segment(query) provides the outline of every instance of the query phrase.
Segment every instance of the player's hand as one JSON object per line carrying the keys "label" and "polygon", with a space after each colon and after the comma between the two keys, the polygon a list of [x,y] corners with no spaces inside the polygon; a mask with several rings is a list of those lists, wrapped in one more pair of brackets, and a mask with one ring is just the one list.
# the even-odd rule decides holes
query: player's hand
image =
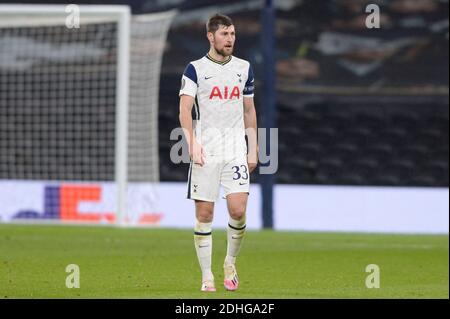
{"label": "player's hand", "polygon": [[191,160],[196,164],[202,166],[205,164],[206,158],[204,150],[202,145],[196,141],[194,141],[192,148],[190,151]]}
{"label": "player's hand", "polygon": [[247,162],[249,171],[251,174],[253,170],[254,171],[257,166],[258,162],[258,159],[259,147],[257,146],[256,150],[257,151],[252,154],[248,154],[247,157]]}
{"label": "player's hand", "polygon": [[248,168],[250,173],[252,173],[255,169],[257,167],[257,163],[254,163],[248,162]]}

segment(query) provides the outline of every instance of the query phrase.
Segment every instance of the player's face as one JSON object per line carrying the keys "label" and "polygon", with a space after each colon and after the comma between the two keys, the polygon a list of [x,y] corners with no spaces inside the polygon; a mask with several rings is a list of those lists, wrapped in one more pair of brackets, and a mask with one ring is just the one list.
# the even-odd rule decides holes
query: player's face
{"label": "player's face", "polygon": [[214,34],[212,43],[216,52],[225,57],[232,55],[235,41],[235,29],[233,25],[229,26],[220,26],[218,30]]}

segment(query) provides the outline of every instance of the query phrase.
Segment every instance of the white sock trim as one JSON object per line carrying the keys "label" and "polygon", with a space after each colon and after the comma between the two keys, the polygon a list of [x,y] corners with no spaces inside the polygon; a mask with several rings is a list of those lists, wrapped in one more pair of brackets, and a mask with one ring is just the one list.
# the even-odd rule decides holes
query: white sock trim
{"label": "white sock trim", "polygon": [[197,235],[197,233],[202,234],[210,234],[212,231],[212,222],[204,223],[200,222],[197,220],[195,224],[194,231]]}
{"label": "white sock trim", "polygon": [[246,225],[246,219],[245,217],[240,220],[236,220],[230,217],[228,222],[228,226],[233,229],[237,230],[241,230],[245,229]]}

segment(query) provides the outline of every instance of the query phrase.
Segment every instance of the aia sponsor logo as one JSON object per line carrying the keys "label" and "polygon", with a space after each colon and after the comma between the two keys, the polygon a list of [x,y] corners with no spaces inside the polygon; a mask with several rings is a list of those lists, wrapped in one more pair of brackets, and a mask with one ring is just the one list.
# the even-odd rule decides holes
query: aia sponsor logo
{"label": "aia sponsor logo", "polygon": [[211,91],[209,99],[211,100],[214,99],[219,99],[221,100],[225,99],[229,99],[230,100],[234,98],[239,99],[240,97],[240,90],[238,86],[234,86],[233,88],[229,88],[228,86],[223,87],[223,89],[219,88],[218,86],[214,86]]}

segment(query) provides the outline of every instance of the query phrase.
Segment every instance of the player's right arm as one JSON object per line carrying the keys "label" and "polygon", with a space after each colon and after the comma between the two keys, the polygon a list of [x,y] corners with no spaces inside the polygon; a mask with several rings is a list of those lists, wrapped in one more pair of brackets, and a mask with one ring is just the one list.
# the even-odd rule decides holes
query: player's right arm
{"label": "player's right arm", "polygon": [[184,71],[182,78],[182,85],[179,93],[180,99],[179,116],[180,124],[183,129],[189,148],[189,154],[193,162],[202,166],[205,162],[205,156],[203,148],[196,139],[193,129],[192,109],[194,104],[198,86],[197,81],[197,73],[193,64],[190,62]]}
{"label": "player's right arm", "polygon": [[188,144],[189,150],[189,154],[194,163],[198,164],[203,166],[205,159],[203,148],[197,141],[194,134],[193,129],[192,109],[194,104],[194,97],[184,94],[180,96],[180,103],[179,116],[180,124],[183,129],[184,134]]}

